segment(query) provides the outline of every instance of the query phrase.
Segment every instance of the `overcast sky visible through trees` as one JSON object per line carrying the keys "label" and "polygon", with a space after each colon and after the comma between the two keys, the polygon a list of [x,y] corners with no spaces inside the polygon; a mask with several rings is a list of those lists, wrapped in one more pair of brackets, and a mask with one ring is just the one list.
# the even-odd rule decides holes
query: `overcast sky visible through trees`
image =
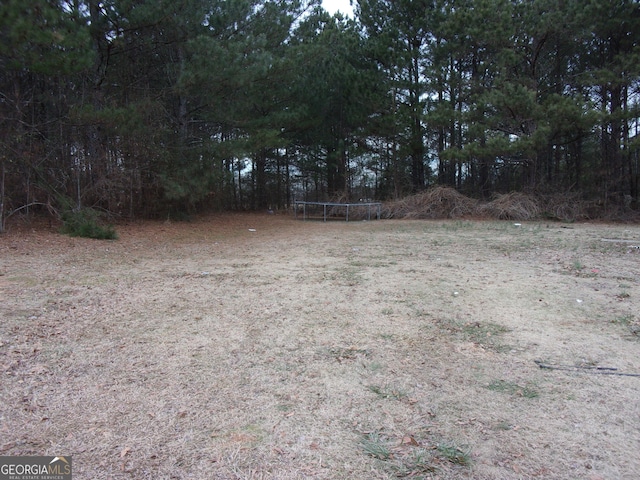
{"label": "overcast sky visible through trees", "polygon": [[337,10],[345,14],[352,15],[353,11],[351,6],[349,0],[323,0],[323,6],[329,13],[334,14]]}

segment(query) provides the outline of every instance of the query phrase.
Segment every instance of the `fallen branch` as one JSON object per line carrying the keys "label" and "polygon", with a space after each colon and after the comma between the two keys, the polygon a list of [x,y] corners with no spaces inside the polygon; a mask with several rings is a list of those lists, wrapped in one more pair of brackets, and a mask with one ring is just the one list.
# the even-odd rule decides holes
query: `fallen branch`
{"label": "fallen branch", "polygon": [[39,202],[35,201],[17,208],[10,212],[6,215],[5,220],[20,211],[37,205],[44,206],[46,207],[50,214],[59,219],[60,219],[60,215],[56,209],[49,203]]}
{"label": "fallen branch", "polygon": [[580,372],[597,374],[625,376],[636,377],[640,377],[640,374],[619,372],[617,368],[613,367],[587,366],[556,365],[546,364],[536,359],[535,362],[541,369],[558,370]]}

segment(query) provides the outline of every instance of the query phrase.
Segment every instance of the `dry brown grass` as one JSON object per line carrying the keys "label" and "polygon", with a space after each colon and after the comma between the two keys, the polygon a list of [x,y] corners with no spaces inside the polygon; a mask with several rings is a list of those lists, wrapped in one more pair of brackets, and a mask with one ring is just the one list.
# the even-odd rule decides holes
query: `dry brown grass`
{"label": "dry brown grass", "polygon": [[549,478],[558,479],[634,478],[640,470],[638,422],[640,379],[542,370],[534,362],[615,367],[626,372],[640,372],[637,300],[640,296],[640,227],[574,224],[569,229],[535,223],[446,221],[304,222],[281,216],[230,215],[204,218],[190,223],[148,223],[118,227],[119,241],[107,242],[65,237],[49,230],[13,229],[0,239],[0,455],[72,455],[76,479],[346,479],[438,478],[461,479]]}

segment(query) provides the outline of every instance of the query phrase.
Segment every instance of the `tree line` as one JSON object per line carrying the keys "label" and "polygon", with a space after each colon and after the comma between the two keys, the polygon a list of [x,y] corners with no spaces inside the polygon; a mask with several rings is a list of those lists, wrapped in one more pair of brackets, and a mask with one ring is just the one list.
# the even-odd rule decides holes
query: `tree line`
{"label": "tree line", "polygon": [[640,6],[638,0],[354,0],[354,18],[328,14],[317,0],[30,0],[4,0],[0,6],[0,218],[41,209],[60,211],[90,208],[125,217],[160,217],[213,209],[259,209],[288,207],[294,199],[359,198],[393,199],[436,185],[447,185],[480,199],[498,192],[577,192],[587,198],[637,207],[640,172]]}

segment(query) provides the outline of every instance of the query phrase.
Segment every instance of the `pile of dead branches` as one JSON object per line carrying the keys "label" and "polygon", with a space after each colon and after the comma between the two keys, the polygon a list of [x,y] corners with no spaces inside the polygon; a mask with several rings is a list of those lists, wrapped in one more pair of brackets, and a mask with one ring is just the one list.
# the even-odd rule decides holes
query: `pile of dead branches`
{"label": "pile of dead branches", "polygon": [[514,192],[506,194],[497,194],[489,201],[482,202],[465,196],[452,188],[438,186],[421,193],[385,203],[382,209],[382,218],[423,219],[446,219],[472,217],[505,220],[523,221],[544,218],[565,221],[573,221],[590,218],[587,214],[588,206],[586,202],[580,200],[579,195],[556,195],[540,196],[519,192]]}
{"label": "pile of dead branches", "polygon": [[[402,198],[385,202],[381,210],[381,218],[410,219],[438,219],[479,218],[518,221],[523,221],[544,219],[570,222],[600,218],[619,220],[623,219],[638,218],[638,213],[620,204],[618,211],[613,203],[606,208],[585,200],[579,193],[537,194],[514,192],[503,194],[496,194],[488,201],[480,201],[466,196],[451,187],[436,186],[423,192]],[[367,219],[372,212],[365,207],[352,207],[349,215],[350,219]],[[345,216],[345,207],[332,207],[328,212],[329,216]],[[343,194],[332,197],[331,202],[348,203],[348,197]]]}
{"label": "pile of dead branches", "polygon": [[539,218],[542,211],[539,200],[535,196],[519,192],[514,192],[506,194],[496,194],[491,201],[478,207],[478,214],[481,216],[503,220],[529,220]]}
{"label": "pile of dead branches", "polygon": [[438,186],[425,191],[408,197],[384,203],[381,214],[382,218],[425,219],[435,219],[458,218],[475,215],[477,207],[477,201],[463,195],[451,187],[447,187]]}
{"label": "pile of dead branches", "polygon": [[581,220],[587,220],[592,216],[588,213],[593,209],[592,202],[588,202],[582,199],[580,194],[576,193],[564,193],[560,194],[543,195],[540,199],[543,207],[543,216],[548,219],[571,222]]}

